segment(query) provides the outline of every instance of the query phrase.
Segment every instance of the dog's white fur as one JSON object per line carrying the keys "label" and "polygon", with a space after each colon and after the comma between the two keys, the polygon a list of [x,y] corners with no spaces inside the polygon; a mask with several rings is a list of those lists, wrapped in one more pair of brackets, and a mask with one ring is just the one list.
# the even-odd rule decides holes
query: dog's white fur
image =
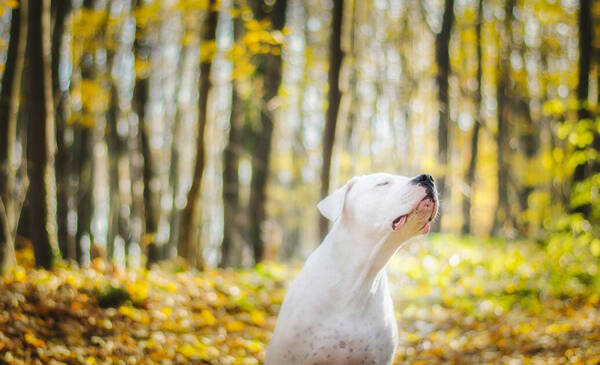
{"label": "dog's white fur", "polygon": [[[331,230],[320,246],[311,254],[298,276],[291,285],[283,302],[273,336],[267,351],[265,365],[328,364],[391,364],[397,341],[397,327],[391,298],[389,292],[385,267],[389,260],[401,245],[412,237],[429,231],[429,222],[437,211],[437,198],[433,189],[434,199],[425,199],[428,190],[423,186],[412,182],[410,178],[396,175],[378,173],[353,178],[318,204],[318,208],[324,216],[335,222]],[[401,227],[392,230],[392,223],[397,217],[407,215]]]}

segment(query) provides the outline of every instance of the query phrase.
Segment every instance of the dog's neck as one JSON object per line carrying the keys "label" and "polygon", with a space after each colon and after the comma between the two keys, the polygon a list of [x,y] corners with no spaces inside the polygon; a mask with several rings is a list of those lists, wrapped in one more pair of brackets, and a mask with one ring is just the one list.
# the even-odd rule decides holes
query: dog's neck
{"label": "dog's neck", "polygon": [[350,289],[357,294],[376,291],[386,274],[384,269],[393,255],[410,237],[404,237],[401,233],[383,229],[377,233],[361,230],[358,225],[349,224],[342,218],[336,222],[321,245],[330,249],[334,261],[340,263],[339,269],[343,274],[344,281],[351,284]]}

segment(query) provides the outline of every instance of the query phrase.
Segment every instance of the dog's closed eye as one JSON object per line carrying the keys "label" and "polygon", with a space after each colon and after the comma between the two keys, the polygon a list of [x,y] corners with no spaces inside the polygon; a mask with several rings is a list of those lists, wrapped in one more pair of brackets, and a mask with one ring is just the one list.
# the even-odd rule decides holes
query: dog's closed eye
{"label": "dog's closed eye", "polygon": [[390,183],[390,181],[385,181],[381,182],[375,185],[377,186],[377,187],[389,185]]}

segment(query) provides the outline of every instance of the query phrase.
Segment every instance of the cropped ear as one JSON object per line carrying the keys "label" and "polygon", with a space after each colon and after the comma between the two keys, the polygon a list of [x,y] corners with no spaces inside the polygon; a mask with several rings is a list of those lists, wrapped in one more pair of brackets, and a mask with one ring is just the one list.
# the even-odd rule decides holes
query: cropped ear
{"label": "cropped ear", "polygon": [[342,212],[344,204],[347,194],[358,179],[357,177],[353,177],[352,179],[319,202],[317,205],[317,207],[322,215],[328,219],[332,221],[336,221],[340,216]]}

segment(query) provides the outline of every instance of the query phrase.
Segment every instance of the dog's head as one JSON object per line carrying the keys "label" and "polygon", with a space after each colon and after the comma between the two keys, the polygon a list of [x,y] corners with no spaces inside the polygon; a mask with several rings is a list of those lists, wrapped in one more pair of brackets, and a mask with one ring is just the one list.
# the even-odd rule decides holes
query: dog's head
{"label": "dog's head", "polygon": [[376,232],[388,232],[394,234],[400,234],[407,238],[420,234],[427,234],[430,230],[430,222],[436,217],[438,206],[438,200],[434,180],[431,175],[423,174],[412,178],[384,173],[373,174],[354,177],[341,187],[318,203],[318,208],[325,217],[333,221],[340,219],[345,223],[364,230]]}

